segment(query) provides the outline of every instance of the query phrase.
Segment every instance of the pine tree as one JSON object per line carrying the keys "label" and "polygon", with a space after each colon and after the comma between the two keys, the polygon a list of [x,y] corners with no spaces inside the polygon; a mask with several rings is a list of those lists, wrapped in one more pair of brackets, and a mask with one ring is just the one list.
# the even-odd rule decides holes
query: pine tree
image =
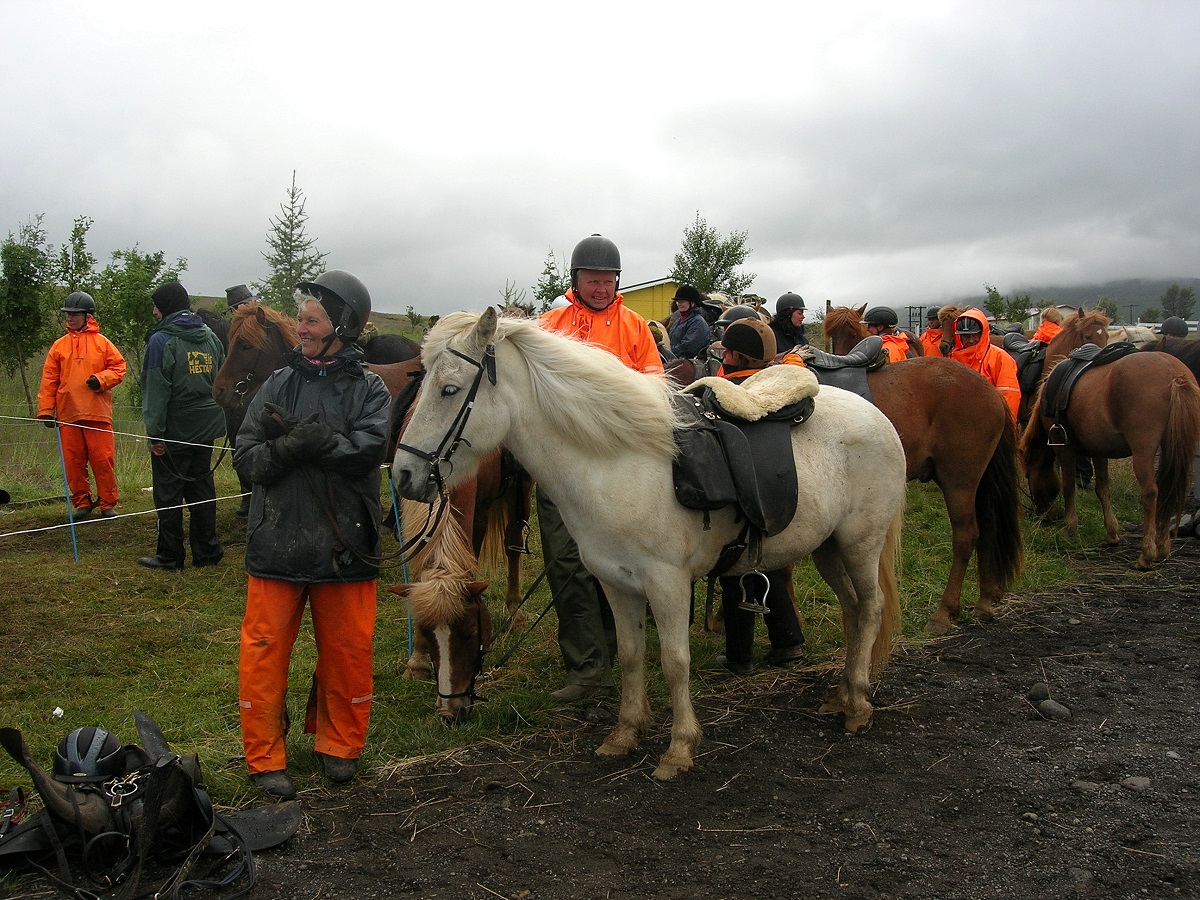
{"label": "pine tree", "polygon": [[0,363],[9,375],[20,372],[30,416],[36,412],[27,370],[28,361],[48,346],[48,306],[45,300],[50,290],[52,262],[42,223],[42,215],[38,216],[20,228],[15,237],[10,233],[0,248]]}
{"label": "pine tree", "polygon": [[315,251],[316,239],[308,237],[305,232],[305,225],[308,219],[302,190],[296,185],[296,174],[294,169],[292,183],[285,203],[281,204],[281,216],[271,219],[271,229],[267,235],[269,251],[262,254],[270,269],[270,274],[265,281],[255,283],[255,287],[266,302],[289,314],[297,312],[292,293],[298,283],[312,280],[325,271],[326,253]]}
{"label": "pine tree", "polygon": [[537,311],[543,313],[549,310],[551,303],[560,296],[564,295],[570,287],[570,276],[565,264],[560,262],[552,248],[548,253],[544,263],[544,267],[536,285],[533,289],[534,300],[537,305]]}
{"label": "pine tree", "polygon": [[703,292],[718,291],[737,297],[752,284],[756,276],[752,273],[738,274],[733,271],[743,264],[751,251],[746,246],[747,232],[732,232],[728,238],[724,238],[697,213],[693,224],[685,229],[680,252],[676,254],[670,278],[677,283],[691,285]]}

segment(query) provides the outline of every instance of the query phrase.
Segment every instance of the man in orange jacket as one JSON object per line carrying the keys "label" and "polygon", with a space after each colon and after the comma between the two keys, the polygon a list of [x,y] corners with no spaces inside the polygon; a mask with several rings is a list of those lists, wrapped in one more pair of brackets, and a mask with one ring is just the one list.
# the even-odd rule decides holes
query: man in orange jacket
{"label": "man in orange jacket", "polygon": [[[66,334],[53,344],[46,357],[38,398],[38,417],[49,427],[59,426],[67,484],[70,491],[75,520],[86,519],[97,506],[101,517],[113,517],[118,499],[118,488],[115,472],[115,445],[112,424],[112,389],[122,382],[126,372],[126,361],[114,344],[101,334],[95,317],[96,303],[88,293],[77,291],[67,296],[60,311],[66,315]],[[97,498],[92,499],[88,471],[89,464],[95,479]]]}
{"label": "man in orange jacket", "polygon": [[955,323],[955,341],[951,357],[978,372],[999,390],[1009,406],[1015,428],[1021,396],[1015,360],[1004,350],[990,344],[990,326],[984,313],[979,308],[971,308],[959,316]]}
{"label": "man in orange jacket", "polygon": [[939,346],[943,336],[943,331],[939,319],[940,307],[930,307],[927,313],[927,325],[921,336],[921,344],[926,357],[939,357],[943,355]]}
{"label": "man in orange jacket", "polygon": [[[551,694],[559,702],[572,702],[613,691],[612,663],[616,655],[616,636],[612,613],[598,581],[581,565],[577,544],[566,528],[554,502],[539,485],[537,493],[538,518],[547,581],[550,586],[559,621],[558,639],[566,673],[566,685]],[[625,307],[618,289],[621,267],[620,252],[613,242],[595,233],[579,242],[573,250],[570,268],[572,287],[565,293],[566,304],[543,314],[540,321],[543,328],[595,345],[615,354],[627,367],[653,375],[663,375],[662,361],[651,331],[642,316]]]}
{"label": "man in orange jacket", "polygon": [[899,362],[908,358],[910,349],[908,336],[898,330],[898,318],[894,310],[886,307],[876,307],[867,311],[863,318],[869,334],[880,336],[891,362]]}

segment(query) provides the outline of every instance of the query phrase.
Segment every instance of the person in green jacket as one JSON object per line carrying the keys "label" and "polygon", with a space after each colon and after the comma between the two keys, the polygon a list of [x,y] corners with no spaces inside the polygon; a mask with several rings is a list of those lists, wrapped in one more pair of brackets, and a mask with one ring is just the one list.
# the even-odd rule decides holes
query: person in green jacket
{"label": "person in green jacket", "polygon": [[212,396],[212,382],[225,357],[219,340],[190,307],[190,296],[178,281],[159,286],[151,296],[156,323],[148,333],[142,376],[142,407],[152,466],[153,497],[159,518],[156,555],[138,559],[138,564],[151,569],[182,570],[185,556],[182,504],[186,503],[191,512],[189,536],[194,567],[219,564],[224,552],[216,533],[216,493],[212,470],[212,443],[225,433],[225,415]]}

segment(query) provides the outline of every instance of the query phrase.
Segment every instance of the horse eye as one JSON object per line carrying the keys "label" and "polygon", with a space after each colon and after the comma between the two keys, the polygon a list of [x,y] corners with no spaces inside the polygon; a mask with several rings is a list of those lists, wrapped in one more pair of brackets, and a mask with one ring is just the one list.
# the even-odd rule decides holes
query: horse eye
{"label": "horse eye", "polygon": [[448,397],[453,396],[458,393],[460,389],[457,385],[448,384],[443,386],[441,393],[443,397]]}

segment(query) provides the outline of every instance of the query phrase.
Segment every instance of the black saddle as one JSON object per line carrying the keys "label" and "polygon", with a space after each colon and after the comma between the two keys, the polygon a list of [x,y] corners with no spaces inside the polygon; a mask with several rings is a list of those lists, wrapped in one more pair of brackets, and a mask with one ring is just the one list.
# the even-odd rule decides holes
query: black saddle
{"label": "black saddle", "polygon": [[1019,384],[1024,397],[1036,391],[1044,365],[1045,355],[1048,344],[1041,341],[1032,341],[1026,338],[1022,332],[1006,333],[1003,338],[1003,347],[1016,362]]}
{"label": "black saddle", "polygon": [[1132,342],[1117,342],[1102,348],[1094,344],[1086,344],[1071,352],[1067,358],[1055,366],[1045,383],[1040,410],[1042,415],[1055,419],[1057,424],[1067,411],[1071,394],[1080,376],[1088,370],[1106,365],[1137,351],[1137,347]]}
{"label": "black saddle", "polygon": [[871,402],[871,397],[866,377],[868,373],[876,371],[888,362],[888,356],[880,336],[874,335],[861,340],[848,354],[840,356],[830,354],[815,348],[811,348],[811,355],[804,353],[805,363],[815,374],[820,384],[836,387],[850,391]]}
{"label": "black saddle", "polygon": [[680,503],[688,508],[710,510],[736,505],[754,528],[766,537],[779,533],[794,519],[797,505],[797,482],[790,430],[810,417],[815,406],[812,396],[790,403],[754,421],[743,420],[725,411],[711,389],[702,385],[692,390],[673,394],[673,401],[685,425],[674,433],[680,451],[673,465],[675,493]]}

